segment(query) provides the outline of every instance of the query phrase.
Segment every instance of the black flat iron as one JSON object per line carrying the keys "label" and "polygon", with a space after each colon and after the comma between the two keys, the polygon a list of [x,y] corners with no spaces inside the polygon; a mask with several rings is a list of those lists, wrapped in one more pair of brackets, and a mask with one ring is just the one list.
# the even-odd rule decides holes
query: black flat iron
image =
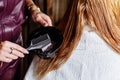
{"label": "black flat iron", "polygon": [[39,28],[38,29],[32,32],[28,40],[30,41],[28,41],[29,47],[26,49],[30,52],[28,53],[33,53],[37,55],[41,58],[46,59],[51,59],[55,57],[56,53],[56,52],[59,48],[63,40],[63,37],[61,33],[56,27],[50,27],[52,26],[43,27],[43,26]]}

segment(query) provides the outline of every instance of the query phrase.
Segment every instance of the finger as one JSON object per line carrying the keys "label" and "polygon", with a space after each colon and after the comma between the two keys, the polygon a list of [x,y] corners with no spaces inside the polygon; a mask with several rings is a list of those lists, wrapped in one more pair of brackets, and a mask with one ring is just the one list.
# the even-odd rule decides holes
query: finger
{"label": "finger", "polygon": [[2,43],[3,45],[9,47],[9,48],[13,48],[23,53],[28,53],[28,51],[24,48],[20,46],[19,45],[8,41],[4,41],[4,43]]}
{"label": "finger", "polygon": [[44,26],[48,26],[48,23],[43,20],[39,20],[38,22],[42,25]]}
{"label": "finger", "polygon": [[12,55],[12,51],[10,52],[1,51],[0,56],[6,57],[12,59],[17,59],[18,57],[19,56]]}
{"label": "finger", "polygon": [[0,61],[5,62],[11,62],[12,60],[12,59],[5,57],[0,57]]}
{"label": "finger", "polygon": [[6,47],[2,47],[0,53],[2,56],[7,57],[11,59],[17,59],[19,57],[17,56],[10,54],[10,52],[11,54],[13,50],[10,48]]}
{"label": "finger", "polygon": [[5,55],[5,57],[12,59],[18,59],[18,56],[8,53],[3,54]]}
{"label": "finger", "polygon": [[23,58],[24,56],[24,54],[19,51],[18,51],[14,49],[13,48],[12,55],[16,55],[15,56]]}
{"label": "finger", "polygon": [[44,26],[48,26],[48,24],[40,15],[39,13],[38,16],[36,18],[36,22],[38,22],[42,25]]}
{"label": "finger", "polygon": [[8,46],[3,45],[0,47],[0,51],[3,50],[1,51],[9,52],[10,54],[11,50]]}
{"label": "finger", "polygon": [[45,14],[41,13],[37,15],[36,20],[38,22],[45,26],[52,26],[52,22],[49,16],[48,16]]}
{"label": "finger", "polygon": [[44,21],[49,25],[47,26],[52,26],[52,22],[49,16],[46,15],[46,17],[42,17]]}

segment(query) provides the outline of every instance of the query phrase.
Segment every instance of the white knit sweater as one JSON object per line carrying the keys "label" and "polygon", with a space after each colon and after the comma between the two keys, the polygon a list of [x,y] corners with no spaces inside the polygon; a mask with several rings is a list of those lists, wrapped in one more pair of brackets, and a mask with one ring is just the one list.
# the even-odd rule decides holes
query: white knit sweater
{"label": "white knit sweater", "polygon": [[[78,46],[77,47],[73,52],[73,53],[67,62],[63,65],[58,70],[50,72],[43,80],[120,80],[120,55],[115,52],[99,37],[96,33],[91,31],[87,29],[85,29],[82,36],[81,41],[80,41]],[[38,57],[35,57],[32,62],[26,75],[24,80],[36,80],[36,76],[34,74],[34,70],[37,60]]]}

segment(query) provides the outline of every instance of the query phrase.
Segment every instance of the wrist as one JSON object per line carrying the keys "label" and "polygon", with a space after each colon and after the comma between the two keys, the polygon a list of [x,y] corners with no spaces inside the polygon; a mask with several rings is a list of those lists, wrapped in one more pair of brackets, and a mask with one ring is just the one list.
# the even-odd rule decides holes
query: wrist
{"label": "wrist", "polygon": [[41,12],[39,7],[35,5],[32,5],[28,7],[28,10],[32,13],[40,13]]}
{"label": "wrist", "polygon": [[25,0],[26,2],[26,6],[27,4],[28,10],[30,11],[30,15],[31,14],[41,13],[41,11],[39,7],[31,0]]}

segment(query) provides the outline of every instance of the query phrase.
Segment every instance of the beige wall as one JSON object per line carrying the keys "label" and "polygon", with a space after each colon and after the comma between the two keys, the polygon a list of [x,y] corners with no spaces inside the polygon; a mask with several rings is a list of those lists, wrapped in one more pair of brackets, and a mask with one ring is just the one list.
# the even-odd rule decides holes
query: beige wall
{"label": "beige wall", "polygon": [[67,0],[47,0],[47,14],[51,16],[52,19],[54,24],[58,23],[62,18],[66,9],[67,5]]}

